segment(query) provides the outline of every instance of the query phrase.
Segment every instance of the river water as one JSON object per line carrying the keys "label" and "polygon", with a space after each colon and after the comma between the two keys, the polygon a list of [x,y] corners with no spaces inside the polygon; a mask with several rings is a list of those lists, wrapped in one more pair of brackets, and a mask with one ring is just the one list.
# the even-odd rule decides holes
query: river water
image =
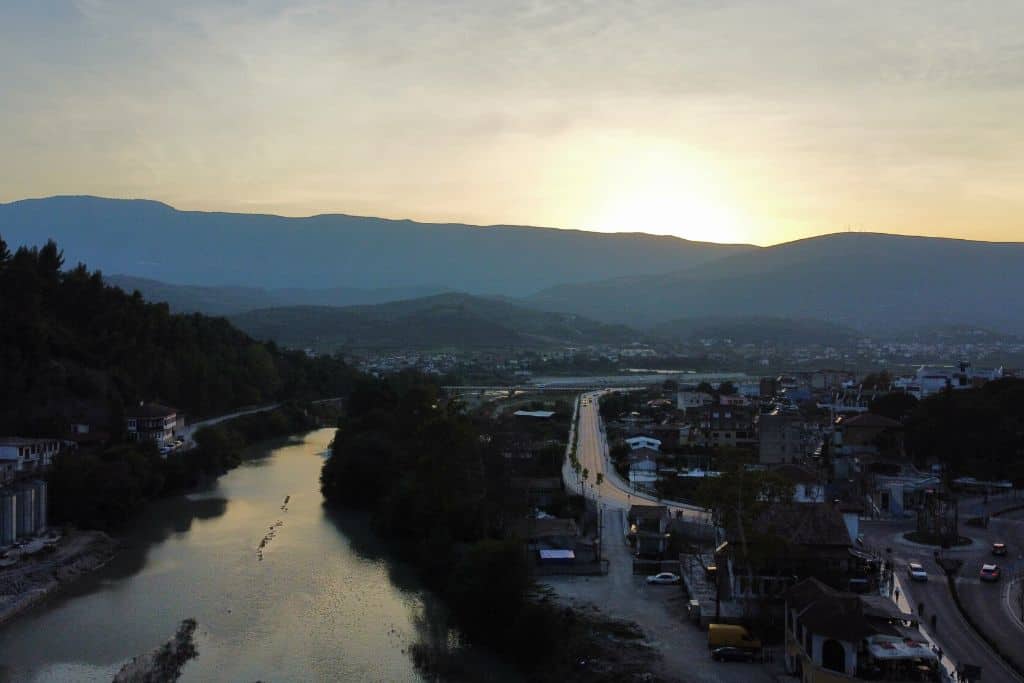
{"label": "river water", "polygon": [[[126,547],[108,565],[0,629],[0,681],[109,681],[126,660],[155,648],[172,636],[182,618],[196,618],[199,658],[186,665],[182,681],[422,681],[407,652],[410,645],[429,636],[429,598],[417,586],[408,569],[387,559],[361,516],[330,514],[322,508],[318,476],[333,430],[320,430],[255,449],[252,459],[220,478],[208,491],[162,500],[150,505],[126,535]],[[276,528],[259,559],[258,546],[273,524]],[[286,511],[281,509],[286,496],[290,496]]]}

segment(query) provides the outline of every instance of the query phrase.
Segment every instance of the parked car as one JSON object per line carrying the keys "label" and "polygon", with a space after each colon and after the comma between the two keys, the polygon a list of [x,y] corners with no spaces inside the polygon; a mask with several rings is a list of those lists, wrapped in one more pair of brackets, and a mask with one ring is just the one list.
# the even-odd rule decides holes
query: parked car
{"label": "parked car", "polygon": [[923,566],[920,563],[910,562],[907,567],[908,576],[913,581],[928,581],[928,575]]}
{"label": "parked car", "polygon": [[984,564],[980,571],[980,579],[983,581],[994,582],[999,580],[1001,576],[1001,572],[999,566],[994,564]]}
{"label": "parked car", "polygon": [[1003,556],[1007,555],[1007,547],[1005,543],[997,543],[992,543],[992,555],[997,556]]}
{"label": "parked car", "polygon": [[679,583],[681,579],[681,576],[668,572],[663,572],[658,574],[645,577],[648,584],[653,584],[670,585]]}
{"label": "parked car", "polygon": [[753,651],[761,650],[762,645],[760,640],[753,637],[745,627],[740,625],[711,623],[708,627],[708,646],[711,651],[723,647],[733,647]]}
{"label": "parked car", "polygon": [[748,662],[755,660],[756,652],[752,650],[737,647],[725,646],[712,650],[711,655],[713,660],[723,662],[733,661]]}

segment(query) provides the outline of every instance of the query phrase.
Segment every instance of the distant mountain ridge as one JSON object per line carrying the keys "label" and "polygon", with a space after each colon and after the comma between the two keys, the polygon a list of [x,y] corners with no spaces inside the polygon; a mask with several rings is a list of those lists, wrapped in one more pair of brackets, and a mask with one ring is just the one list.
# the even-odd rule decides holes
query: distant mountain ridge
{"label": "distant mountain ridge", "polygon": [[342,348],[533,347],[594,343],[626,343],[637,338],[637,332],[623,326],[604,324],[574,315],[531,310],[502,300],[478,297],[458,292],[369,306],[332,307],[318,306],[292,306],[256,310],[232,316],[230,322],[257,339],[268,339],[287,346],[332,351]]}
{"label": "distant mountain ridge", "polygon": [[900,332],[924,326],[963,325],[984,327],[997,333],[1024,334],[1024,242],[1000,243],[868,233],[836,233],[763,248],[746,245],[721,245],[639,234],[606,234],[544,228],[421,223],[336,215],[305,218],[179,211],[156,201],[58,197],[0,204],[0,233],[11,245],[44,243],[48,237],[58,238],[68,263],[83,260],[121,276],[111,279],[179,309],[231,315],[254,309],[298,305],[338,306],[377,303],[453,291],[510,299],[527,308],[582,316],[591,320],[647,329],[681,319],[754,317],[822,320],[871,334]]}
{"label": "distant mountain ridge", "polygon": [[106,281],[129,292],[137,290],[148,300],[168,303],[172,312],[188,313],[197,312],[209,315],[227,316],[259,309],[289,306],[330,306],[369,305],[434,295],[443,292],[442,288],[421,287],[372,289],[342,288],[320,289],[268,289],[256,287],[227,286],[173,285],[155,280],[123,275],[105,276]]}
{"label": "distant mountain ridge", "polygon": [[951,324],[983,325],[1002,332],[1024,333],[1024,308],[1019,297],[1024,290],[1024,243],[994,243],[870,233],[838,233],[759,249],[665,274],[612,279],[584,284],[567,284],[547,289],[525,299],[526,304],[550,310],[568,310],[604,321],[646,326],[681,317],[720,316],[760,316],[821,319],[871,332],[901,330],[920,325]]}
{"label": "distant mountain ridge", "polygon": [[179,211],[163,203],[144,200],[121,200],[92,197],[54,197],[0,204],[0,232],[11,246],[44,243],[48,237],[59,241],[69,263],[84,261],[103,271],[179,284],[211,286],[240,285],[270,289],[292,288],[311,289],[349,288],[364,289],[432,287],[491,295],[524,296],[553,285],[622,276],[669,272],[757,247],[708,243],[642,234],[609,234],[547,228],[438,224],[337,215],[290,218],[268,215]]}

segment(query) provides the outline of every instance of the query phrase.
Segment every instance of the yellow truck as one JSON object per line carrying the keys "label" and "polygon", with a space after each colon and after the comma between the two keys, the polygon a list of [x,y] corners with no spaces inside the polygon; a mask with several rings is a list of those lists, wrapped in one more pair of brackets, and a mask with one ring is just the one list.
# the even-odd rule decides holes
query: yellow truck
{"label": "yellow truck", "polygon": [[749,650],[761,650],[761,641],[752,637],[745,627],[739,625],[711,623],[708,627],[708,647],[713,650],[720,647],[734,647]]}

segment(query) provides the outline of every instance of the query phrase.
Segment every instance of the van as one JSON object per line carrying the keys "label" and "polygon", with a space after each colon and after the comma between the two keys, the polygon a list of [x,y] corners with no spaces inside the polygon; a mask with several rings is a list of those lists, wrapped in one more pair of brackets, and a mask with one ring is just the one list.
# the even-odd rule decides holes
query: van
{"label": "van", "polygon": [[753,638],[745,627],[737,625],[712,623],[708,627],[708,646],[711,650],[721,647],[735,647],[744,649],[755,650],[762,649],[760,640]]}

